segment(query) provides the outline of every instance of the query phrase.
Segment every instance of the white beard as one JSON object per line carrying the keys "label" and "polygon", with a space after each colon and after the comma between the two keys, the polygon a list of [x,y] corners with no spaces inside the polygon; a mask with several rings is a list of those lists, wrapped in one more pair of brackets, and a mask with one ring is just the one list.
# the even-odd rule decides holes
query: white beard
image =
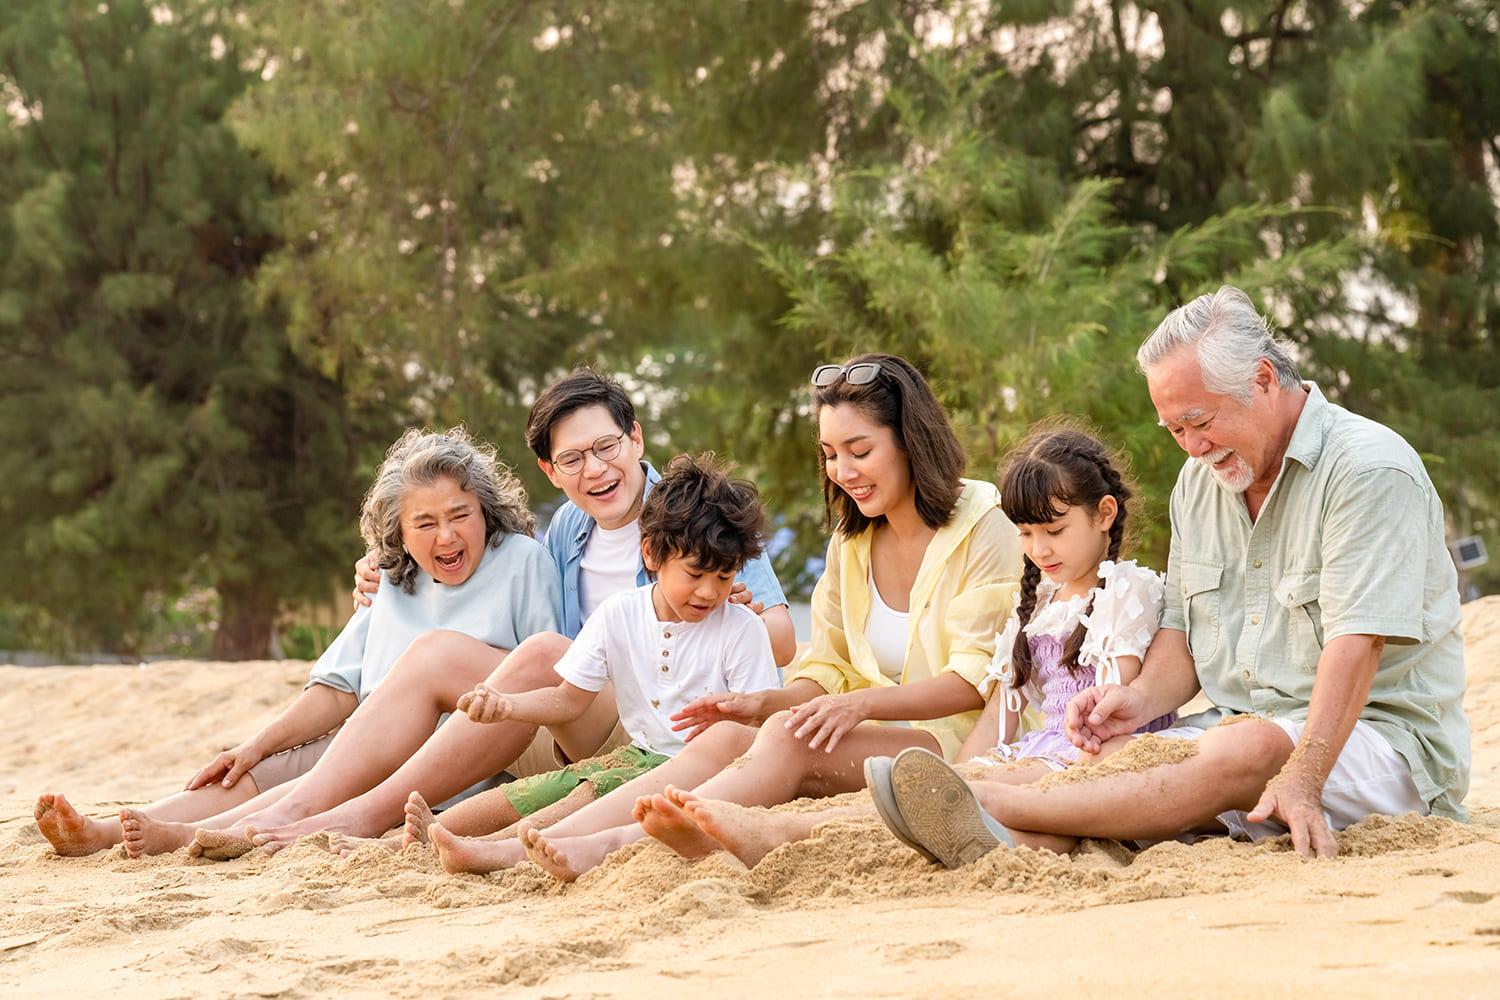
{"label": "white beard", "polygon": [[1230,449],[1221,449],[1196,459],[1209,468],[1214,479],[1222,489],[1235,494],[1244,494],[1253,483],[1255,478],[1254,471],[1245,460],[1237,455],[1222,469],[1216,467],[1216,463],[1221,462],[1232,453]]}

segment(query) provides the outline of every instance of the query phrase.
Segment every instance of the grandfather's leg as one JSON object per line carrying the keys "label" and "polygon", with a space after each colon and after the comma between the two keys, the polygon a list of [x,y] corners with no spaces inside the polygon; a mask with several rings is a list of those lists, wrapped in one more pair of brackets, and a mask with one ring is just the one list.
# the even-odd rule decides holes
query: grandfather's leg
{"label": "grandfather's leg", "polygon": [[1210,729],[1198,741],[1198,752],[1186,761],[1042,788],[1032,785],[1015,786],[994,782],[969,783],[984,809],[1014,833],[1018,844],[1034,845],[1028,833],[1116,839],[1163,840],[1194,830],[1212,829],[1220,812],[1253,809],[1268,781],[1282,768],[1294,747],[1279,727],[1261,720]]}

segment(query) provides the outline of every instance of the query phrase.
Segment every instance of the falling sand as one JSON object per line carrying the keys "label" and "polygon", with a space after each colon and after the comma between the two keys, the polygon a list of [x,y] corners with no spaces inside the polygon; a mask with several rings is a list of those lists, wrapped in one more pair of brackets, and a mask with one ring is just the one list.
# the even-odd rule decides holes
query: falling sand
{"label": "falling sand", "polygon": [[[750,870],[723,853],[690,863],[651,841],[625,848],[571,886],[562,887],[530,862],[487,876],[446,876],[427,847],[357,846],[347,859],[328,852],[325,837],[307,838],[269,858],[255,851],[223,864],[190,858],[187,850],[129,861],[119,847],[76,860],[53,855],[32,816],[38,793],[61,790],[86,815],[107,816],[175,790],[219,749],[242,740],[293,699],[307,676],[304,664],[155,664],[148,668],[0,669],[0,872],[0,982],[14,995],[55,993],[61,975],[73,991],[137,995],[396,996],[468,995],[657,997],[704,986],[729,996],[988,994],[1002,981],[1008,994],[1050,997],[1107,973],[1112,991],[1156,997],[1200,996],[1205,981],[1227,995],[1302,993],[1473,995],[1491,978],[1500,937],[1500,598],[1465,606],[1470,675],[1466,706],[1475,733],[1471,824],[1408,816],[1370,819],[1338,835],[1340,857],[1318,863],[1297,857],[1285,838],[1250,844],[1218,838],[1191,845],[1168,841],[1137,853],[1112,843],[1085,842],[1070,855],[999,849],[960,871],[937,868],[897,842],[877,819],[845,818],[822,824],[804,841],[775,848]],[[1047,780],[1075,780],[1178,761],[1193,745],[1156,738]],[[863,792],[776,807],[781,813],[870,804]]]}

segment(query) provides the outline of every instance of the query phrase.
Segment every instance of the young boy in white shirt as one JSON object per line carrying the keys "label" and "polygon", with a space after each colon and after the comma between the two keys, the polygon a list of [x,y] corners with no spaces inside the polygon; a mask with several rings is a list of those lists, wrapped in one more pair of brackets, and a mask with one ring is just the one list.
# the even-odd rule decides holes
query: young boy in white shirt
{"label": "young boy in white shirt", "polygon": [[591,616],[555,668],[563,682],[555,687],[507,694],[482,684],[460,699],[457,708],[478,723],[516,721],[540,725],[562,724],[582,716],[599,692],[612,683],[621,722],[632,742],[610,753],[507,784],[485,795],[503,796],[511,808],[502,811],[511,824],[499,833],[481,838],[455,837],[421,808],[408,808],[408,833],[427,836],[447,871],[475,872],[510,867],[526,856],[510,828],[523,817],[534,816],[531,825],[548,825],[669,759],[685,746],[682,736],[673,730],[671,716],[695,699],[711,693],[756,691],[780,686],[768,636],[757,615],[744,605],[727,602],[738,569],[760,552],[765,519],[753,484],[732,479],[707,456],[674,458],[646,500],[639,518],[643,559],[653,582],[607,598]]}

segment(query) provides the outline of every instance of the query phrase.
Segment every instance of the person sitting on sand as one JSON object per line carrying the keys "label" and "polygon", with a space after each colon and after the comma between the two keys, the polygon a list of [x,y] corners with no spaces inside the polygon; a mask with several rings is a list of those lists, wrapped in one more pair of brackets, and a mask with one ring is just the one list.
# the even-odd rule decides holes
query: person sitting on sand
{"label": "person sitting on sand", "polygon": [[[550,556],[531,536],[534,526],[521,483],[496,460],[494,449],[474,441],[462,427],[439,434],[410,430],[391,447],[364,500],[359,525],[392,583],[372,606],[359,609],[313,667],[305,690],[278,717],[242,743],[221,753],[188,782],[185,790],[140,809],[124,809],[117,819],[84,818],[59,794],[42,794],[36,806],[36,823],[58,854],[79,857],[123,842],[130,857],[168,851],[187,845],[198,825],[225,826],[280,799],[334,746],[357,738],[377,706],[403,682],[393,675],[393,664],[416,637],[437,628],[455,630],[502,653],[533,634],[558,627],[560,591]],[[439,712],[405,713],[379,724],[375,750],[354,760],[351,782],[376,780],[431,734]]]}
{"label": "person sitting on sand", "polygon": [[1242,292],[1227,285],[1172,312],[1142,346],[1137,356],[1160,420],[1189,456],[1172,494],[1166,607],[1163,624],[1134,682],[1090,687],[1069,703],[1067,727],[1074,744],[1091,753],[1121,747],[1143,723],[1185,703],[1201,689],[1215,707],[1159,734],[1193,742],[1164,755],[1139,736],[1114,759],[1119,762],[1141,745],[1140,766],[1050,788],[964,781],[941,760],[915,752],[897,756],[885,781],[906,833],[931,853],[961,864],[1000,844],[1035,844],[1057,836],[1161,841],[1191,832],[1230,832],[1255,838],[1287,834],[1299,855],[1334,856],[1337,831],[1371,815],[1435,814],[1462,820],[1470,767],[1469,727],[1461,705],[1465,682],[1456,571],[1445,544],[1443,507],[1418,454],[1395,432],[1328,402],[1315,384],[1301,382],[1294,360]]}
{"label": "person sitting on sand", "polygon": [[[1025,559],[1019,602],[1002,629],[982,692],[989,694],[986,708],[958,754],[962,774],[976,780],[1026,784],[1078,762],[1080,751],[1064,733],[1065,708],[1075,694],[1097,683],[1128,683],[1138,675],[1144,655],[1158,627],[1165,595],[1159,574],[1120,558],[1133,493],[1105,446],[1082,431],[1043,425],[1012,451],[1004,463],[1000,484],[1002,510],[1017,526]],[[833,820],[880,814],[899,838],[927,854],[907,836],[888,797],[830,809],[793,812],[756,810],[674,789],[666,794],[706,836],[751,867],[775,847],[811,836],[817,826]],[[891,758],[871,758],[864,763],[872,794],[880,790]],[[1021,714],[1028,702],[1042,707],[1042,724],[1017,738]],[[1057,837],[1044,845],[1060,853],[1072,849],[1075,840]],[[1169,714],[1150,723],[1142,731],[1165,729],[1176,717]]]}
{"label": "person sitting on sand", "polygon": [[[573,720],[611,682],[631,744],[607,755],[507,784],[454,808],[428,833],[417,821],[407,826],[419,838],[429,834],[442,860],[453,854],[448,828],[474,806],[492,822],[497,811],[506,827],[545,808],[551,823],[672,758],[686,745],[669,718],[690,702],[705,695],[758,691],[779,684],[766,632],[750,609],[726,602],[737,570],[760,551],[764,517],[753,484],[732,480],[712,464],[712,456],[674,458],[644,504],[639,519],[644,559],[654,581],[644,587],[612,596],[597,609],[555,668],[564,681],[557,687],[509,695],[482,684],[459,700],[458,708],[478,723],[514,720],[543,725]],[[471,848],[470,854],[488,851],[497,862],[513,864],[524,856],[519,842],[508,829]],[[414,796],[410,813],[425,819],[425,802]],[[480,799],[500,800],[484,810]]]}
{"label": "person sitting on sand", "polygon": [[[991,483],[964,480],[964,454],[930,385],[908,361],[889,355],[863,355],[843,365],[821,366],[813,375],[826,512],[835,532],[813,600],[812,642],[785,688],[699,698],[674,715],[674,728],[687,733],[688,746],[672,760],[544,830],[523,822],[521,832],[527,855],[557,877],[569,881],[598,864],[608,853],[651,833],[688,855],[716,849],[672,801],[660,794],[668,785],[747,804],[770,805],[805,796],[828,796],[864,787],[862,762],[904,747],[921,746],[955,756],[984,703],[978,691],[993,655],[997,624],[1009,613],[1018,589],[1021,558],[1016,530],[999,507],[999,493]],[[473,858],[454,855],[449,867],[466,867]]]}

